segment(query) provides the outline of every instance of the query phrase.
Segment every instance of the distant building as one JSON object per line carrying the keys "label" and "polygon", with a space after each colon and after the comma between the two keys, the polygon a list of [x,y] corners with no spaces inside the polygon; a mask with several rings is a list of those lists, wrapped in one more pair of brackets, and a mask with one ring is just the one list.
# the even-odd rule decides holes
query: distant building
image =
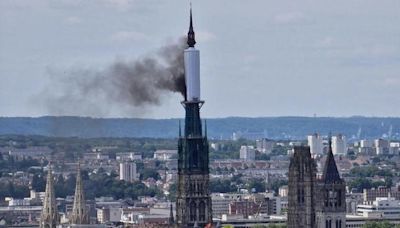
{"label": "distant building", "polygon": [[372,189],[364,189],[363,192],[363,201],[370,204],[378,198],[387,197],[391,196],[397,200],[400,200],[400,191],[394,189],[383,187],[378,187],[380,188]]}
{"label": "distant building", "polygon": [[116,160],[121,161],[129,161],[140,160],[142,159],[142,155],[139,153],[130,152],[127,152],[123,153],[116,153]]}
{"label": "distant building", "polygon": [[177,152],[178,154],[177,150],[156,150],[154,154],[154,159],[163,160],[169,160],[173,158],[177,158]]}
{"label": "distant building", "polygon": [[381,218],[385,219],[392,218],[400,218],[400,200],[397,200],[393,197],[377,197],[375,201],[371,204],[362,204],[357,206],[357,214],[364,217],[371,218]]}
{"label": "distant building", "polygon": [[279,196],[282,197],[287,197],[288,195],[288,187],[286,184],[285,186],[281,186],[279,189]]}
{"label": "distant building", "polygon": [[376,155],[390,154],[389,153],[389,141],[382,139],[376,139],[374,142],[374,144]]}
{"label": "distant building", "polygon": [[120,164],[120,180],[124,180],[130,182],[132,182],[138,180],[136,163],[132,162],[123,162],[121,163]]}
{"label": "distant building", "polygon": [[334,155],[346,155],[347,153],[347,144],[345,135],[339,134],[335,136],[332,136],[332,151]]}
{"label": "distant building", "polygon": [[361,140],[359,144],[359,153],[368,154],[373,154],[374,152],[373,148],[373,144],[372,141],[368,140]]}
{"label": "distant building", "polygon": [[312,155],[319,155],[323,153],[323,140],[321,136],[317,133],[315,133],[315,134],[307,136],[308,142],[308,146],[310,147],[310,151]]}
{"label": "distant building", "polygon": [[249,146],[243,145],[245,146],[241,146],[240,153],[240,159],[247,160],[255,160],[255,151],[254,146]]}
{"label": "distant building", "polygon": [[229,204],[233,201],[240,200],[243,194],[239,194],[233,193],[234,194],[226,193],[213,193],[211,197],[212,199],[212,205],[213,217],[220,217],[224,214],[228,214],[229,212]]}
{"label": "distant building", "polygon": [[257,139],[256,142],[256,147],[257,151],[261,152],[262,153],[270,154],[271,153],[273,148],[275,144],[275,142],[266,138],[261,138],[263,139]]}

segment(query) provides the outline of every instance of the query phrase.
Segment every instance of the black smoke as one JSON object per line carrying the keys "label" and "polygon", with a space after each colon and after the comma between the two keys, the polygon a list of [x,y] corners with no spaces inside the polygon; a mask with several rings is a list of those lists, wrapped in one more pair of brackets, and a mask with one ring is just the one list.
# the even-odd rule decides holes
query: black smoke
{"label": "black smoke", "polygon": [[51,79],[52,83],[58,80],[57,84],[61,84],[53,94],[48,91],[44,92],[45,97],[43,100],[51,114],[62,115],[76,115],[79,111],[85,115],[93,115],[93,111],[98,116],[102,116],[105,112],[98,103],[106,102],[115,106],[121,106],[139,109],[149,106],[160,105],[166,96],[172,93],[180,93],[185,99],[186,89],[184,71],[183,51],[187,46],[184,39],[182,38],[175,42],[162,47],[153,54],[131,61],[123,61],[119,60],[100,70],[90,69],[92,68],[77,67],[64,71],[61,76],[59,71],[50,71]]}

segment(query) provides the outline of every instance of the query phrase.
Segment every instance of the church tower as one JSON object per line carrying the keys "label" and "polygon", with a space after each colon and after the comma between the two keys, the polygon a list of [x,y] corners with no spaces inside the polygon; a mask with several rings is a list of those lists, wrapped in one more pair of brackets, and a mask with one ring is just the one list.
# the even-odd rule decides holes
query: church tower
{"label": "church tower", "polygon": [[299,146],[294,148],[294,154],[291,158],[289,168],[288,199],[288,213],[287,228],[315,228],[315,198],[316,166],[314,160],[312,159],[309,147]]}
{"label": "church tower", "polygon": [[345,189],[346,185],[344,180],[340,177],[332,151],[332,144],[330,139],[329,141],[329,150],[322,175],[322,179],[319,181],[317,194],[318,193],[318,197],[319,201],[317,205],[316,211],[317,225],[318,228],[346,228],[346,218]]}
{"label": "church tower", "polygon": [[52,173],[51,164],[49,164],[45,194],[45,196],[43,204],[42,214],[41,215],[39,227],[42,228],[56,228],[56,227],[59,223],[59,214],[58,214],[56,201],[53,182],[54,182],[53,176]]}
{"label": "church tower", "polygon": [[202,134],[202,126],[200,116],[200,109],[204,102],[200,100],[200,63],[199,50],[195,49],[195,34],[193,29],[192,12],[190,8],[190,22],[187,40],[188,47],[184,52],[184,56],[186,91],[186,99],[182,103],[186,111],[185,120],[184,135],[179,134],[178,151],[178,182],[176,208],[176,223],[178,228],[191,228],[195,226],[203,227],[208,224],[212,223],[212,214],[211,199],[209,189],[209,150],[207,136]]}
{"label": "church tower", "polygon": [[78,163],[78,167],[76,181],[76,187],[75,191],[73,207],[72,214],[70,219],[70,223],[73,224],[89,224],[89,216],[87,211],[85,198],[83,189],[83,185],[81,176],[80,163]]}

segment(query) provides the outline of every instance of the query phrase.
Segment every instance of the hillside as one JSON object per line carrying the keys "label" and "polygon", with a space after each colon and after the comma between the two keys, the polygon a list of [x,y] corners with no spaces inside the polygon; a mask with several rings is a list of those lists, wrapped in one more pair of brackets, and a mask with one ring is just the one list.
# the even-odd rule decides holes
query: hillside
{"label": "hillside", "polygon": [[[300,139],[305,138],[306,135],[317,131],[323,134],[328,134],[328,132],[345,134],[348,138],[360,136],[360,138],[371,138],[386,137],[392,128],[392,138],[399,138],[400,126],[400,118],[379,118],[359,117],[341,118],[319,117],[314,118],[310,117],[271,117],[255,118],[230,117],[226,118],[207,119],[208,131],[209,138],[231,138],[234,132],[245,137],[266,137],[276,139],[284,139],[291,138]],[[178,127],[179,119],[143,119],[109,118],[105,119],[99,118],[77,117],[56,117],[49,116],[36,118],[24,117],[0,117],[0,134],[36,135],[66,137],[81,137],[85,138],[102,137],[141,137],[164,138],[172,138],[178,136]]]}

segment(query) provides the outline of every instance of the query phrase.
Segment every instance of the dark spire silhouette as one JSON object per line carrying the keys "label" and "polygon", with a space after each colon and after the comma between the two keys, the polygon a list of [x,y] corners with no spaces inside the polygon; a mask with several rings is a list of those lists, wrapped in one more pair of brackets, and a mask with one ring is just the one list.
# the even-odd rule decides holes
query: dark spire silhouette
{"label": "dark spire silhouette", "polygon": [[169,224],[172,225],[174,224],[173,207],[171,203],[170,206],[170,211]]}
{"label": "dark spire silhouette", "polygon": [[190,7],[190,23],[187,39],[187,43],[189,47],[194,47],[194,46],[196,43],[195,38],[195,34],[193,28],[192,11],[192,7]]}
{"label": "dark spire silhouette", "polygon": [[332,145],[331,134],[329,134],[329,148],[325,164],[323,174],[323,179],[325,183],[331,183],[340,182],[341,180],[337,167],[332,150]]}

